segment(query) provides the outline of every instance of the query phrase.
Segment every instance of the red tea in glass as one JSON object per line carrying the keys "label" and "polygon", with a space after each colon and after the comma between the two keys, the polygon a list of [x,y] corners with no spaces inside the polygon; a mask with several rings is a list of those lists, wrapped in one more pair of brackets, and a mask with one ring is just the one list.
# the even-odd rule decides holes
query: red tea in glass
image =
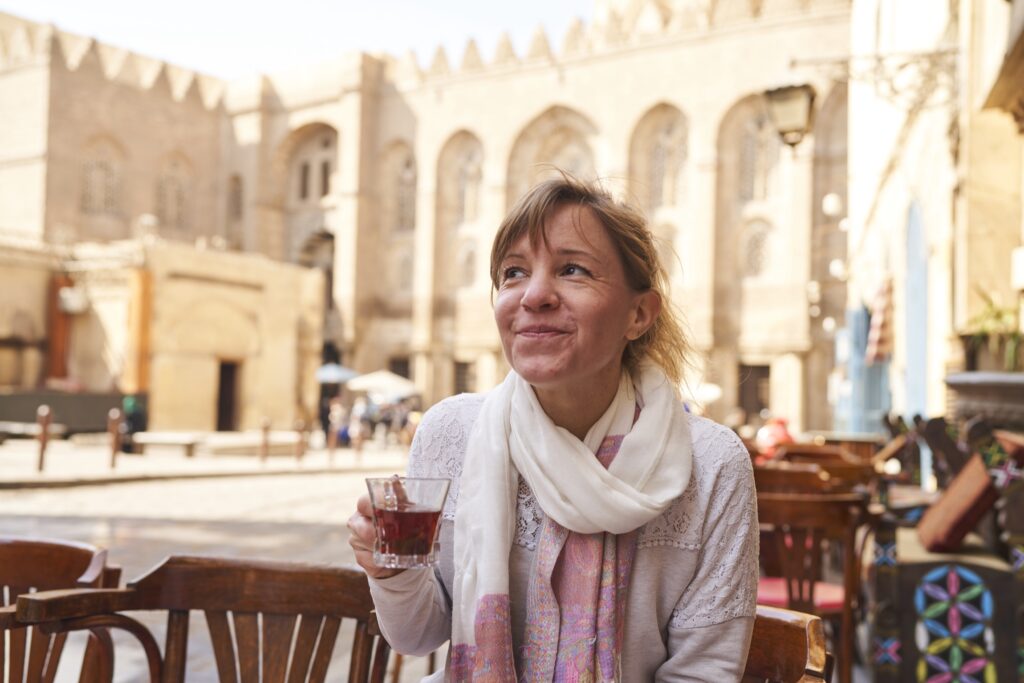
{"label": "red tea in glass", "polygon": [[374,515],[379,541],[379,549],[382,554],[405,555],[427,555],[432,551],[435,540],[437,524],[441,514],[441,511],[423,510],[414,506],[407,509],[390,510],[374,508]]}
{"label": "red tea in glass", "polygon": [[432,566],[437,563],[436,539],[438,526],[449,484],[448,479],[414,478],[393,477],[389,478],[370,478],[366,480],[373,507],[374,522],[377,537],[374,549],[374,561],[379,567],[402,568]]}

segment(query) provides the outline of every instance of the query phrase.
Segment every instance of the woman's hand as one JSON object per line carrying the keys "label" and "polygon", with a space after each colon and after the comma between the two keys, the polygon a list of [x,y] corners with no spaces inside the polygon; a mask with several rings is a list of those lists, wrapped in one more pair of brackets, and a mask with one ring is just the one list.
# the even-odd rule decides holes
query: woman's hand
{"label": "woman's hand", "polygon": [[349,542],[355,553],[356,562],[365,570],[368,576],[376,579],[389,578],[405,570],[399,569],[391,569],[377,566],[374,562],[373,555],[373,550],[376,539],[376,532],[372,517],[372,504],[368,495],[363,495],[358,499],[356,512],[348,519],[347,526],[351,533]]}

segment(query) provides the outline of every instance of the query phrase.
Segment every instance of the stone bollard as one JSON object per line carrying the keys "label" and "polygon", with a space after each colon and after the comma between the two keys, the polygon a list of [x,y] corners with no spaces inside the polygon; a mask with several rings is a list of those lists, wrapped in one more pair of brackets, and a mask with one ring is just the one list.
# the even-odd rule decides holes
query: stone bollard
{"label": "stone bollard", "polygon": [[37,467],[38,472],[43,473],[45,464],[45,455],[49,439],[50,426],[52,422],[52,412],[48,405],[43,404],[37,408],[36,419],[37,426],[39,430],[38,438],[39,442],[39,451]]}
{"label": "stone bollard", "polygon": [[111,455],[110,462],[110,468],[115,469],[119,452],[122,446],[122,435],[121,431],[122,417],[122,411],[115,407],[108,411],[107,429],[110,440]]}
{"label": "stone bollard", "polygon": [[306,434],[305,436],[306,425],[304,420],[299,419],[294,422],[294,428],[297,436],[295,453],[297,462],[301,463],[306,451]]}
{"label": "stone bollard", "polygon": [[260,461],[265,464],[269,455],[270,447],[270,440],[271,420],[267,417],[263,417],[260,421],[261,436],[260,449]]}

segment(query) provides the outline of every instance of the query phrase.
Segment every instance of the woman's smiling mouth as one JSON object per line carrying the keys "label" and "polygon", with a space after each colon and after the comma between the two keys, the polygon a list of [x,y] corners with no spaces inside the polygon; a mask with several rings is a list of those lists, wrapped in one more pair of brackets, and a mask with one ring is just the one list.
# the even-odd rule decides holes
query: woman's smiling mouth
{"label": "woman's smiling mouth", "polygon": [[561,335],[566,333],[566,331],[558,328],[544,325],[531,325],[519,329],[515,332],[518,336],[541,339]]}

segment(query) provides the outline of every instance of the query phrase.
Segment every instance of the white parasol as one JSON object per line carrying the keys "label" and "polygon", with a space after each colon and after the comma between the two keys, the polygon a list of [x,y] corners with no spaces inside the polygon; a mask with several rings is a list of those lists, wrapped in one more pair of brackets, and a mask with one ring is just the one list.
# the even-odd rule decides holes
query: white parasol
{"label": "white parasol", "polygon": [[375,402],[384,402],[398,400],[419,394],[419,391],[414,383],[408,379],[386,370],[380,370],[366,374],[361,375],[349,381],[346,386],[351,391],[366,391]]}
{"label": "white parasol", "polygon": [[316,369],[315,378],[319,384],[342,384],[358,376],[358,372],[337,363],[327,363]]}

